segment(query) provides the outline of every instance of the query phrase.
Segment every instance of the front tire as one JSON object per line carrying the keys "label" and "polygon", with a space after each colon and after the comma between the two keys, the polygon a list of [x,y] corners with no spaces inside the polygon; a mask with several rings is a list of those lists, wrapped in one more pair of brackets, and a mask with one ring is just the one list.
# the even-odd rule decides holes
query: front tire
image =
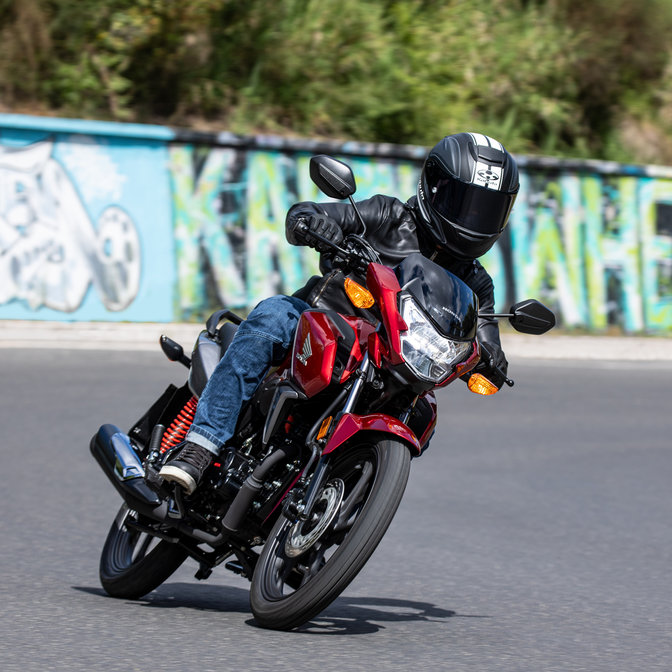
{"label": "front tire", "polygon": [[101,554],[100,567],[100,580],[103,588],[111,597],[130,599],[138,599],[155,589],[171,576],[188,556],[186,550],[179,545],[165,541],[126,527],[126,522],[129,518],[137,519],[137,513],[123,504],[112,525]]}
{"label": "front tire", "polygon": [[[325,495],[323,518],[305,523],[306,529],[297,529],[297,525],[281,515],[271,532],[255,568],[250,595],[251,609],[259,625],[267,628],[287,630],[305,623],[329,605],[347,586],[363,567],[383,537],[400,503],[408,478],[410,466],[410,452],[405,443],[371,434],[345,448],[334,457],[323,491]],[[329,502],[337,501],[338,511],[328,510]],[[321,523],[330,516],[329,525],[319,533]],[[311,531],[317,529],[319,536],[315,541],[311,540]],[[300,544],[307,539],[312,541],[306,549]],[[342,491],[337,497],[332,493],[336,490]]]}

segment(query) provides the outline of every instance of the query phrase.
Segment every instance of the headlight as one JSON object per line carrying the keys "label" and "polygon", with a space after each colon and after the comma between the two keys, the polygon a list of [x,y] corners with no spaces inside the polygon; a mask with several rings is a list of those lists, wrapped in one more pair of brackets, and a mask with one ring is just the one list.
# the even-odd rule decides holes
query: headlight
{"label": "headlight", "polygon": [[407,364],[418,377],[439,384],[453,372],[453,366],[468,357],[472,350],[472,342],[455,341],[440,334],[411,297],[407,296],[402,299],[401,308],[401,314],[409,330],[400,334],[402,354]]}

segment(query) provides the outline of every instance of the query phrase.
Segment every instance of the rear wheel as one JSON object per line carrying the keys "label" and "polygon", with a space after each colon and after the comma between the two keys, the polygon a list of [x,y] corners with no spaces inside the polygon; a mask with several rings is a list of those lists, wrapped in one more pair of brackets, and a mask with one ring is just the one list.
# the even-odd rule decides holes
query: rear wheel
{"label": "rear wheel", "polygon": [[164,582],[184,561],[188,555],[186,550],[176,544],[161,540],[127,526],[127,522],[137,519],[137,513],[124,504],[119,511],[113,523],[102,551],[100,563],[100,577],[101,583],[106,592],[113,597],[129,599],[137,599],[150,592]]}
{"label": "rear wheel", "polygon": [[377,546],[391,522],[401,500],[408,478],[410,463],[409,448],[401,442],[371,435],[367,441],[364,437],[334,457],[326,483],[317,501],[312,518],[304,523],[296,523],[281,516],[273,529],[257,563],[252,581],[250,597],[253,614],[260,626],[277,629],[290,629],[304,623],[320,612],[342,592],[362,568]]}

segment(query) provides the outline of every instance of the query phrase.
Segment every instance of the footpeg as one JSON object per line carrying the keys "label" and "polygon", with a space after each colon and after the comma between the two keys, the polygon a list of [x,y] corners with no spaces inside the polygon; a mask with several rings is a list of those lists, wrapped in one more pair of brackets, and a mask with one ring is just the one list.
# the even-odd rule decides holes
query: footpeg
{"label": "footpeg", "polygon": [[195,577],[198,580],[206,580],[212,574],[213,568],[209,565],[201,563],[198,571],[196,572]]}
{"label": "footpeg", "polygon": [[229,570],[238,575],[245,576],[246,572],[242,564],[236,561],[230,561],[225,564],[225,568]]}

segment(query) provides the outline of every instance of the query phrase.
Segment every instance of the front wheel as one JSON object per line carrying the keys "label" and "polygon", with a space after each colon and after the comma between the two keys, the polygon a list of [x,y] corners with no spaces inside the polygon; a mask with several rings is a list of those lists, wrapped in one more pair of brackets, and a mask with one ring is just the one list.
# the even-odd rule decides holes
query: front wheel
{"label": "front wheel", "polygon": [[313,517],[304,523],[292,522],[281,516],[274,527],[256,565],[250,593],[251,609],[258,623],[263,627],[287,630],[301,625],[326,608],[347,586],[363,567],[381,540],[399,506],[408,478],[410,466],[410,452],[406,445],[398,441],[372,435],[367,438],[362,437],[334,457],[323,490],[316,503]]}
{"label": "front wheel", "polygon": [[154,537],[127,526],[127,522],[137,519],[137,513],[124,504],[119,511],[112,525],[101,554],[100,567],[100,581],[106,592],[113,597],[129,599],[137,599],[157,588],[184,562],[188,554],[184,548],[168,541],[161,541]]}

